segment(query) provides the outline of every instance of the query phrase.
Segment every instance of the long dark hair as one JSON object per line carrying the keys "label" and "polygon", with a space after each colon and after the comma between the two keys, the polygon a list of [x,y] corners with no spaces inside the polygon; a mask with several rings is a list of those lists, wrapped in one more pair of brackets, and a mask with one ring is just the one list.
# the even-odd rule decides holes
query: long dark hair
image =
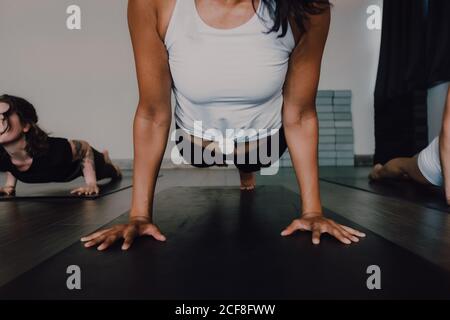
{"label": "long dark hair", "polygon": [[[26,145],[26,149],[25,149],[29,156],[33,157],[45,153],[48,149],[48,134],[37,125],[38,117],[34,106],[26,100],[22,98],[5,94],[0,96],[0,101],[9,105],[10,109],[6,112],[6,116],[16,113],[23,125],[29,124],[30,128],[28,132],[25,133]],[[6,152],[3,147],[0,146],[0,152],[3,156]]]}
{"label": "long dark hair", "polygon": [[268,9],[270,15],[273,20],[274,24],[268,33],[279,31],[280,27],[282,28],[282,33],[278,37],[283,37],[287,34],[289,18],[292,18],[295,22],[297,27],[303,35],[307,30],[306,24],[310,15],[316,15],[324,12],[331,7],[329,0],[260,0]]}

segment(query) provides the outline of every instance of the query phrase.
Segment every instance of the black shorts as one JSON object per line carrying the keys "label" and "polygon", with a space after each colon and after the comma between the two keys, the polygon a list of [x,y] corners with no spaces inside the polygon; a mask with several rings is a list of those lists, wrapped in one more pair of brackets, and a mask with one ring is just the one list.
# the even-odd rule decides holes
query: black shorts
{"label": "black shorts", "polygon": [[117,172],[115,167],[111,164],[106,162],[104,156],[104,154],[95,149],[96,148],[91,147],[93,151],[94,155],[94,161],[96,174],[96,178],[97,180],[101,180],[107,178],[116,178],[117,176]]}
{"label": "black shorts", "polygon": [[[242,152],[240,156],[235,153],[230,155],[220,154],[220,153],[216,155],[214,149],[211,153],[214,158],[220,161],[206,161],[202,156],[200,160],[194,158],[194,154],[199,152],[203,155],[205,151],[205,147],[192,141],[189,143],[190,151],[190,155],[186,156],[181,145],[185,148],[186,146],[182,143],[187,134],[177,134],[176,143],[180,153],[185,161],[191,165],[198,168],[202,168],[214,166],[221,166],[228,162],[232,161],[237,168],[241,171],[249,173],[258,171],[262,168],[270,167],[274,162],[278,160],[287,149],[287,145],[285,137],[284,129],[282,126],[275,134],[258,140],[256,142],[257,147],[253,151],[245,152],[245,158]],[[239,143],[234,142],[235,148],[240,148],[245,147],[243,143]],[[278,141],[278,149],[273,143],[273,141]],[[177,123],[175,128],[178,130],[182,130]],[[271,150],[273,146],[275,150]]]}

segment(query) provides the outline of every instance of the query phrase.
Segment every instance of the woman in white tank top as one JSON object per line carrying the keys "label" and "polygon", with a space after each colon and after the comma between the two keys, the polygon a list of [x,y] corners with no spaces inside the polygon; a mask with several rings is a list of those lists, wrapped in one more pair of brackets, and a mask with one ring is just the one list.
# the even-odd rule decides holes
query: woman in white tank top
{"label": "woman in white tank top", "polygon": [[[207,160],[202,152],[199,167],[217,164],[231,153],[233,162],[239,167],[242,189],[253,189],[255,180],[255,171],[265,167],[260,158],[255,165],[249,161],[254,145],[278,146],[277,157],[288,147],[301,191],[302,213],[280,235],[287,236],[298,230],[312,230],[312,242],[318,245],[321,233],[329,233],[345,244],[356,242],[365,235],[358,231],[331,221],[323,216],[319,192],[317,151],[318,139],[318,124],[315,105],[321,62],[330,22],[330,6],[327,0],[130,0],[128,10],[129,27],[135,56],[140,98],[134,122],[134,157],[133,192],[129,223],[95,233],[82,239],[87,247],[97,246],[103,251],[119,238],[125,239],[122,249],[128,249],[136,236],[149,235],[162,242],[166,238],[152,221],[152,205],[157,175],[169,135],[171,120],[171,91],[176,96],[175,121],[183,142],[188,142],[188,148],[182,151],[212,151]],[[250,157],[241,164],[239,154]]]}

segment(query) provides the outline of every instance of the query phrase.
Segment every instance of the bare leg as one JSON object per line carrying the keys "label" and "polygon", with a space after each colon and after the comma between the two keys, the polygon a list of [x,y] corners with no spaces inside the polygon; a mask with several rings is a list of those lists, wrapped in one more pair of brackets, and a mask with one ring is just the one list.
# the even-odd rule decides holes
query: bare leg
{"label": "bare leg", "polygon": [[254,172],[247,173],[240,170],[239,171],[241,184],[240,188],[242,189],[240,190],[252,190],[255,188],[256,184],[256,176]]}
{"label": "bare leg", "polygon": [[426,178],[422,174],[417,164],[417,155],[409,158],[396,158],[391,160],[384,165],[376,164],[372,170],[369,176],[370,180],[394,179],[410,179],[423,184],[430,184]]}

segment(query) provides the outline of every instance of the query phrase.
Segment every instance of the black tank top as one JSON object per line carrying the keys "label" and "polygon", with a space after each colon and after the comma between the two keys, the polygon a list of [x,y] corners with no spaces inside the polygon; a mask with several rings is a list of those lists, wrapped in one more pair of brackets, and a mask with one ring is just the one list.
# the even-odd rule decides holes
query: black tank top
{"label": "black tank top", "polygon": [[27,183],[65,182],[70,181],[74,179],[82,174],[81,165],[81,161],[73,161],[73,156],[70,144],[68,140],[64,138],[52,137],[48,137],[48,142],[49,146],[48,151],[44,154],[34,157],[31,165],[29,169],[25,171],[19,171],[12,163],[9,155],[5,152],[1,155],[0,162],[0,171],[4,172],[8,171],[20,181]]}

